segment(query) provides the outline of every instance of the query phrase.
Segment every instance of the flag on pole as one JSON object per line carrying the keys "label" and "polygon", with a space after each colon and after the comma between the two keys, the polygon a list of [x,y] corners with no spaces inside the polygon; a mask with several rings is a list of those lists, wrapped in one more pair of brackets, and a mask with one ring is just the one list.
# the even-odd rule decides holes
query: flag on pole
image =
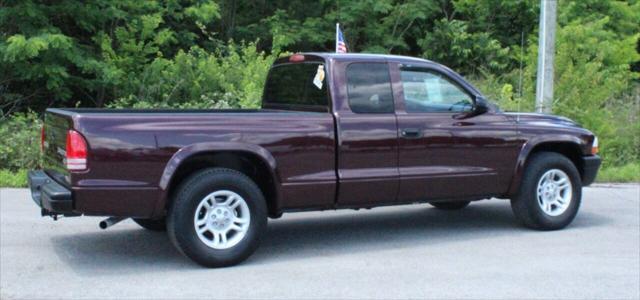
{"label": "flag on pole", "polygon": [[347,53],[347,47],[346,42],[342,33],[339,27],[339,23],[336,23],[336,50],[335,48],[336,53]]}

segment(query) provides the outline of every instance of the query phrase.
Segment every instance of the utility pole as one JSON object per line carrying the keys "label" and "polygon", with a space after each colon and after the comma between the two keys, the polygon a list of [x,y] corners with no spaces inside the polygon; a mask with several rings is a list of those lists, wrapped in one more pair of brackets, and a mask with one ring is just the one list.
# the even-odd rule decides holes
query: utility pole
{"label": "utility pole", "polygon": [[539,28],[539,41],[538,58],[536,88],[536,112],[543,113],[552,113],[553,90],[554,70],[555,35],[556,23],[556,8],[557,4],[556,0],[541,0]]}

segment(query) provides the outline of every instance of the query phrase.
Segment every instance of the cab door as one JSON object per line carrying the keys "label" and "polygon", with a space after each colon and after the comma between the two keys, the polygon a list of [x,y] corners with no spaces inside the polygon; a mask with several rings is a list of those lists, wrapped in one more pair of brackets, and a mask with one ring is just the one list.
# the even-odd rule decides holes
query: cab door
{"label": "cab door", "polygon": [[337,170],[339,181],[337,204],[341,206],[364,206],[371,204],[392,203],[396,201],[398,186],[398,153],[397,122],[394,110],[394,100],[390,80],[389,68],[386,62],[351,61],[347,62],[336,62],[334,67],[335,82],[341,82],[336,90],[334,110],[338,135],[338,153]]}
{"label": "cab door", "polygon": [[396,86],[402,102],[397,112],[399,139],[399,154],[398,163],[400,178],[398,201],[404,202],[434,199],[450,199],[476,197],[499,194],[507,189],[509,176],[504,175],[508,168],[503,161],[516,161],[517,149],[514,127],[504,115],[490,112],[463,119],[456,117],[474,110],[475,91],[469,89],[461,78],[449,70],[434,65],[410,66],[395,64],[392,67],[392,77],[399,82]]}

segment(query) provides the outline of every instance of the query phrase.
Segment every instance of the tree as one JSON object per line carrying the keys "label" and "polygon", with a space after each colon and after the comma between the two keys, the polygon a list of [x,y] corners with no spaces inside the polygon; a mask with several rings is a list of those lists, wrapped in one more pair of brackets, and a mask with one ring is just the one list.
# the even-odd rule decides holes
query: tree
{"label": "tree", "polygon": [[138,84],[137,74],[156,57],[172,56],[180,49],[187,49],[193,45],[209,45],[212,41],[202,38],[201,28],[219,17],[217,4],[209,1],[170,1],[85,1],[70,0],[51,2],[27,0],[21,1],[8,1],[0,11],[0,67],[3,71],[0,78],[0,109],[6,113],[29,108],[40,110],[51,105],[62,106],[79,105],[100,107],[113,97],[117,89]]}

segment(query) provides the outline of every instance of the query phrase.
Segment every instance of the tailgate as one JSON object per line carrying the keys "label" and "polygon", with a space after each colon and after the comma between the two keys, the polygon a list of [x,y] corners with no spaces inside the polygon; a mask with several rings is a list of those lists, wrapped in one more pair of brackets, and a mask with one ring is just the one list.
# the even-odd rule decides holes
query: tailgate
{"label": "tailgate", "polygon": [[65,168],[66,150],[66,138],[68,130],[73,128],[73,120],[71,114],[59,109],[55,110],[47,110],[45,114],[44,131],[44,167],[46,172],[59,183],[69,187],[70,185],[69,171]]}

